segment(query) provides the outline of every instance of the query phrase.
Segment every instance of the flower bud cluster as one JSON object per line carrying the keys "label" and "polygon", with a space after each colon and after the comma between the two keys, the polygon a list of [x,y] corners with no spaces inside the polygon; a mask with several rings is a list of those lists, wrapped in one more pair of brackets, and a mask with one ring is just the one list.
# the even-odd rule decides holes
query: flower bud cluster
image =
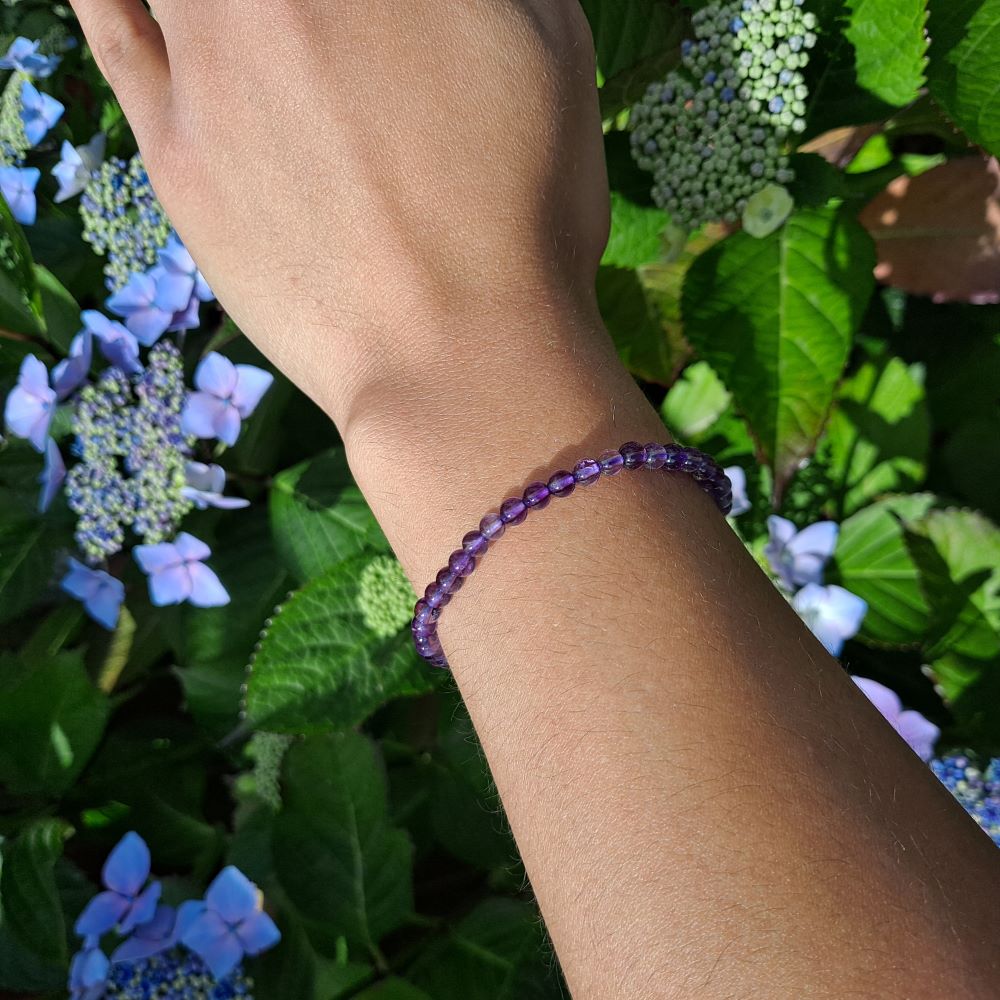
{"label": "flower bud cluster", "polygon": [[786,184],[793,179],[787,153],[789,136],[803,131],[808,90],[802,72],[808,61],[808,50],[815,45],[815,16],[802,10],[802,0],[743,0],[727,3],[711,2],[693,16],[694,38],[683,42],[681,66],[661,82],[653,83],[631,111],[632,153],[641,168],[654,174],[652,197],[679,225],[691,230],[710,221],[737,222],[750,198],[770,184]]}

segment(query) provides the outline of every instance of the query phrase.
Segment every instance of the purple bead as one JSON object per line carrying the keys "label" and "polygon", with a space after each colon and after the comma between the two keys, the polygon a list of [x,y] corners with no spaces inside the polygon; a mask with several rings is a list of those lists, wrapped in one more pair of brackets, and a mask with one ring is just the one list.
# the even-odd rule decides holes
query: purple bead
{"label": "purple bead", "polygon": [[596,459],[586,458],[575,464],[573,471],[574,478],[577,483],[582,486],[586,486],[595,482],[599,479],[601,472],[601,465]]}
{"label": "purple bead", "polygon": [[676,470],[679,466],[684,450],[681,446],[674,444],[670,444],[665,447],[666,455],[663,467],[669,470]]}
{"label": "purple bead", "polygon": [[492,512],[484,516],[481,521],[479,526],[479,530],[488,541],[495,541],[501,538],[505,531],[505,523],[499,514]]}
{"label": "purple bead", "polygon": [[528,508],[541,510],[550,504],[550,491],[547,485],[541,482],[534,482],[525,489],[523,497],[523,501]]}
{"label": "purple bead", "polygon": [[645,462],[646,458],[646,450],[640,443],[632,441],[626,443],[619,449],[624,461],[624,467],[627,469],[635,469],[642,466]]}
{"label": "purple bead", "polygon": [[575,491],[576,485],[576,481],[573,473],[565,470],[560,470],[553,474],[548,481],[548,488],[551,494],[556,497],[566,497],[570,495]]}
{"label": "purple bead", "polygon": [[453,594],[460,590],[464,582],[463,576],[457,573],[449,567],[445,567],[439,571],[436,577],[436,581],[438,585],[446,590],[448,594]]}
{"label": "purple bead", "polygon": [[603,475],[608,476],[613,476],[618,474],[624,467],[624,460],[620,452],[616,450],[608,450],[602,453],[598,461]]}
{"label": "purple bead", "polygon": [[476,566],[476,558],[463,549],[460,549],[453,552],[449,558],[449,569],[461,577],[465,577],[471,574],[474,570]]}
{"label": "purple bead", "polygon": [[419,624],[414,621],[411,625],[411,632],[415,639],[437,634],[437,627],[436,623],[429,623]]}
{"label": "purple bead", "polygon": [[462,538],[462,544],[464,551],[477,558],[485,554],[489,546],[489,541],[485,535],[480,531],[470,531]]}
{"label": "purple bead", "polygon": [[645,446],[646,457],[645,464],[647,468],[655,470],[662,468],[666,461],[667,455],[666,446],[653,442]]}
{"label": "purple bead", "polygon": [[528,509],[521,498],[509,498],[502,503],[500,507],[500,517],[506,525],[512,526],[516,526],[524,522],[527,516]]}
{"label": "purple bead", "polygon": [[692,473],[701,467],[702,463],[701,454],[694,449],[688,448],[683,448],[680,453],[677,468],[681,471],[688,473]]}
{"label": "purple bead", "polygon": [[414,643],[418,653],[423,657],[427,659],[441,655],[443,651],[439,637],[435,634],[430,636],[420,637],[414,639]]}
{"label": "purple bead", "polygon": [[444,608],[451,600],[451,595],[437,583],[433,582],[427,586],[424,595],[425,602],[433,608]]}
{"label": "purple bead", "polygon": [[435,623],[440,618],[441,612],[440,607],[433,607],[427,603],[426,599],[421,598],[416,603],[414,609],[414,623]]}
{"label": "purple bead", "polygon": [[430,666],[441,669],[450,669],[449,662],[442,652],[440,655],[427,659]]}

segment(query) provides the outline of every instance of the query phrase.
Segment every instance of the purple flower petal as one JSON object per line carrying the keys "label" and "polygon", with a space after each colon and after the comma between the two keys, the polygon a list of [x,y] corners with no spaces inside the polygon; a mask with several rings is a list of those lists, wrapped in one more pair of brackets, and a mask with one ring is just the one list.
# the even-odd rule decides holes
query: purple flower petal
{"label": "purple flower petal", "polygon": [[205,901],[209,908],[217,912],[226,923],[234,924],[256,912],[258,901],[258,889],[236,866],[227,866],[217,875],[206,892]]}
{"label": "purple flower petal", "polygon": [[853,681],[869,700],[888,721],[895,723],[902,710],[901,701],[894,691],[878,682],[869,678],[857,676],[852,676]]}
{"label": "purple flower petal", "polygon": [[171,568],[165,569],[150,575],[148,580],[151,603],[155,606],[159,607],[181,603],[188,599],[191,593],[192,585],[191,576],[188,568],[182,564]]}
{"label": "purple flower petal", "polygon": [[84,604],[85,609],[92,619],[108,630],[114,630],[117,626],[120,615],[121,606],[124,600],[125,592],[124,584],[119,580],[102,571],[101,575],[105,578],[99,584],[94,594]]}
{"label": "purple flower petal", "polygon": [[157,573],[164,570],[180,566],[184,560],[172,543],[159,543],[151,545],[138,545],[134,547],[133,554],[142,571],[148,575]]}
{"label": "purple flower petal", "polygon": [[207,392],[195,392],[188,394],[181,417],[181,426],[184,433],[200,438],[213,438],[217,436],[216,426],[222,422],[223,411],[233,409],[228,403]]}
{"label": "purple flower petal", "polygon": [[193,296],[195,283],[192,276],[164,271],[156,281],[156,289],[154,302],[157,307],[172,314],[187,309]]}
{"label": "purple flower petal", "polygon": [[131,312],[125,319],[125,326],[143,346],[150,347],[168,330],[174,313],[154,305]]}
{"label": "purple flower petal", "polygon": [[226,445],[234,446],[239,437],[241,426],[241,419],[238,410],[231,403],[226,403],[219,413],[215,423],[216,437]]}
{"label": "purple flower petal", "polygon": [[102,870],[102,880],[106,887],[129,897],[135,897],[142,888],[149,876],[151,863],[150,852],[144,840],[134,831],[125,834],[109,855]]}
{"label": "purple flower petal", "polygon": [[733,502],[729,517],[737,517],[751,509],[751,504],[747,496],[746,485],[746,474],[742,466],[728,466],[724,470],[732,485]]}
{"label": "purple flower petal", "polygon": [[207,909],[205,903],[201,900],[189,900],[181,904],[177,911],[174,933],[175,939],[181,941],[188,930],[194,923]]}
{"label": "purple flower petal", "polygon": [[131,276],[125,286],[106,300],[106,304],[108,309],[120,316],[125,317],[138,310],[146,309],[153,305],[156,293],[156,281],[150,275],[143,273],[136,273]]}
{"label": "purple flower petal", "polygon": [[134,900],[128,912],[122,921],[119,929],[122,934],[128,934],[138,925],[147,923],[154,917],[162,890],[160,882],[153,882]]}
{"label": "purple flower petal", "polygon": [[66,469],[59,447],[53,439],[49,438],[46,444],[44,471],[39,478],[42,488],[40,495],[38,508],[40,513],[44,513],[48,510],[61,487],[65,479]]}
{"label": "purple flower petal", "polygon": [[176,332],[196,329],[200,324],[200,300],[193,294],[186,307],[173,314],[167,332]]}
{"label": "purple flower petal", "polygon": [[255,955],[277,944],[281,938],[280,932],[269,915],[261,911],[257,911],[248,917],[237,926],[236,931],[237,936],[245,952],[250,955]]}
{"label": "purple flower petal", "polygon": [[237,383],[232,395],[232,401],[238,410],[240,415],[244,419],[250,416],[274,381],[273,375],[265,370],[249,365],[236,365]]}
{"label": "purple flower petal", "polygon": [[896,721],[896,729],[899,734],[923,761],[927,762],[933,757],[935,744],[940,736],[940,729],[916,710],[908,710],[901,712]]}
{"label": "purple flower petal", "polygon": [[69,558],[70,569],[59,585],[65,592],[81,601],[90,599],[100,582],[96,578],[98,571],[93,570],[73,558]]}
{"label": "purple flower petal", "polygon": [[7,202],[13,216],[22,225],[29,226],[35,223],[37,216],[37,200],[35,192],[41,172],[36,168],[22,168],[9,166],[0,168],[0,191]]}
{"label": "purple flower petal", "polygon": [[211,549],[201,540],[185,532],[181,532],[176,538],[173,544],[180,558],[186,562],[201,561],[211,556]]}
{"label": "purple flower petal", "polygon": [[191,604],[198,607],[213,607],[224,606],[230,602],[230,596],[213,570],[199,562],[188,564],[188,571],[191,581],[191,593],[188,599]]}
{"label": "purple flower petal", "polygon": [[129,899],[116,891],[104,891],[93,897],[79,916],[74,927],[75,933],[80,936],[91,935],[102,935],[114,927],[129,908]]}
{"label": "purple flower petal", "polygon": [[212,352],[203,358],[197,367],[194,376],[194,381],[197,388],[203,392],[208,393],[221,399],[229,399],[237,387],[238,375],[236,368],[227,358],[216,352]]}
{"label": "purple flower petal", "polygon": [[89,328],[85,328],[73,338],[67,358],[56,365],[52,373],[52,384],[59,400],[63,400],[73,393],[87,378],[91,367],[93,351],[92,345],[93,335]]}
{"label": "purple flower petal", "polygon": [[187,926],[180,938],[182,944],[200,956],[217,979],[223,979],[236,968],[243,956],[243,950],[238,938],[214,909],[206,909]]}

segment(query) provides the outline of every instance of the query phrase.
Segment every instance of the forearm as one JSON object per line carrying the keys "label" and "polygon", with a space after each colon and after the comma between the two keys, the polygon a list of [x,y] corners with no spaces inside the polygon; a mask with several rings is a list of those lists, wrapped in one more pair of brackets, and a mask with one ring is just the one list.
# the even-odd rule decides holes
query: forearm
{"label": "forearm", "polygon": [[[442,616],[441,637],[487,753],[504,805],[575,997],[580,998],[851,995],[926,997],[987,996],[1000,908],[980,887],[997,873],[994,849],[864,700],[754,563],[712,504],[689,481],[643,472],[600,483],[533,515],[495,546]],[[504,349],[505,328],[454,336],[461,347],[430,358],[399,385],[377,383],[359,400],[345,433],[357,478],[416,585],[427,583],[479,517],[537,476],[630,439],[664,439],[659,418],[618,363],[594,316],[563,307],[511,313],[508,323],[532,328],[517,353]]]}

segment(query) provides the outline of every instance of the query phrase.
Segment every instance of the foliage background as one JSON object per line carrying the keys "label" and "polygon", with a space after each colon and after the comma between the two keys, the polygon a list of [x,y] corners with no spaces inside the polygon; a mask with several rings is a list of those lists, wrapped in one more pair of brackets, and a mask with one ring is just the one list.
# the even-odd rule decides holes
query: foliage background
{"label": "foliage background", "polygon": [[[358,574],[388,546],[353,482],[332,426],[276,371],[276,384],[223,464],[253,507],[239,514],[195,513],[191,528],[215,549],[214,566],[234,597],[224,609],[151,608],[136,574],[118,631],[107,635],[57,591],[62,559],[72,546],[72,521],[66,509],[36,515],[38,456],[20,441],[4,441],[0,463],[0,995],[63,996],[72,922],[94,888],[104,854],[126,829],[142,833],[173,897],[199,891],[223,863],[235,863],[262,886],[285,940],[252,968],[259,998],[553,998],[565,992],[466,713],[451,681],[421,669],[404,629],[389,639],[372,632],[359,609]],[[660,0],[583,0],[597,46],[614,222],[598,283],[602,312],[624,359],[677,436],[747,470],[752,509],[736,526],[759,556],[772,509],[803,526],[823,517],[842,523],[831,579],[868,600],[870,613],[841,658],[853,673],[880,679],[943,728],[941,746],[1000,753],[1000,346],[997,170],[1000,126],[1000,0],[807,0],[821,24],[810,67],[807,129],[795,158],[794,213],[763,240],[710,226],[673,251],[663,241],[668,224],[628,152],[627,106],[675,64],[691,7]],[[82,241],[74,205],[55,206],[43,181],[39,223],[25,230],[0,210],[0,239],[17,249],[0,272],[0,390],[10,387],[27,352],[58,361],[79,327],[79,312],[103,300],[101,262]],[[98,126],[109,133],[109,154],[131,155],[135,145],[114,99],[82,44],[66,55],[52,91],[65,99],[67,114],[37,160],[51,167],[61,138],[83,144]],[[270,367],[222,313],[213,311],[184,347],[189,371],[208,349],[220,349],[234,360]],[[0,10],[7,39],[78,27],[61,4],[9,0]]]}

